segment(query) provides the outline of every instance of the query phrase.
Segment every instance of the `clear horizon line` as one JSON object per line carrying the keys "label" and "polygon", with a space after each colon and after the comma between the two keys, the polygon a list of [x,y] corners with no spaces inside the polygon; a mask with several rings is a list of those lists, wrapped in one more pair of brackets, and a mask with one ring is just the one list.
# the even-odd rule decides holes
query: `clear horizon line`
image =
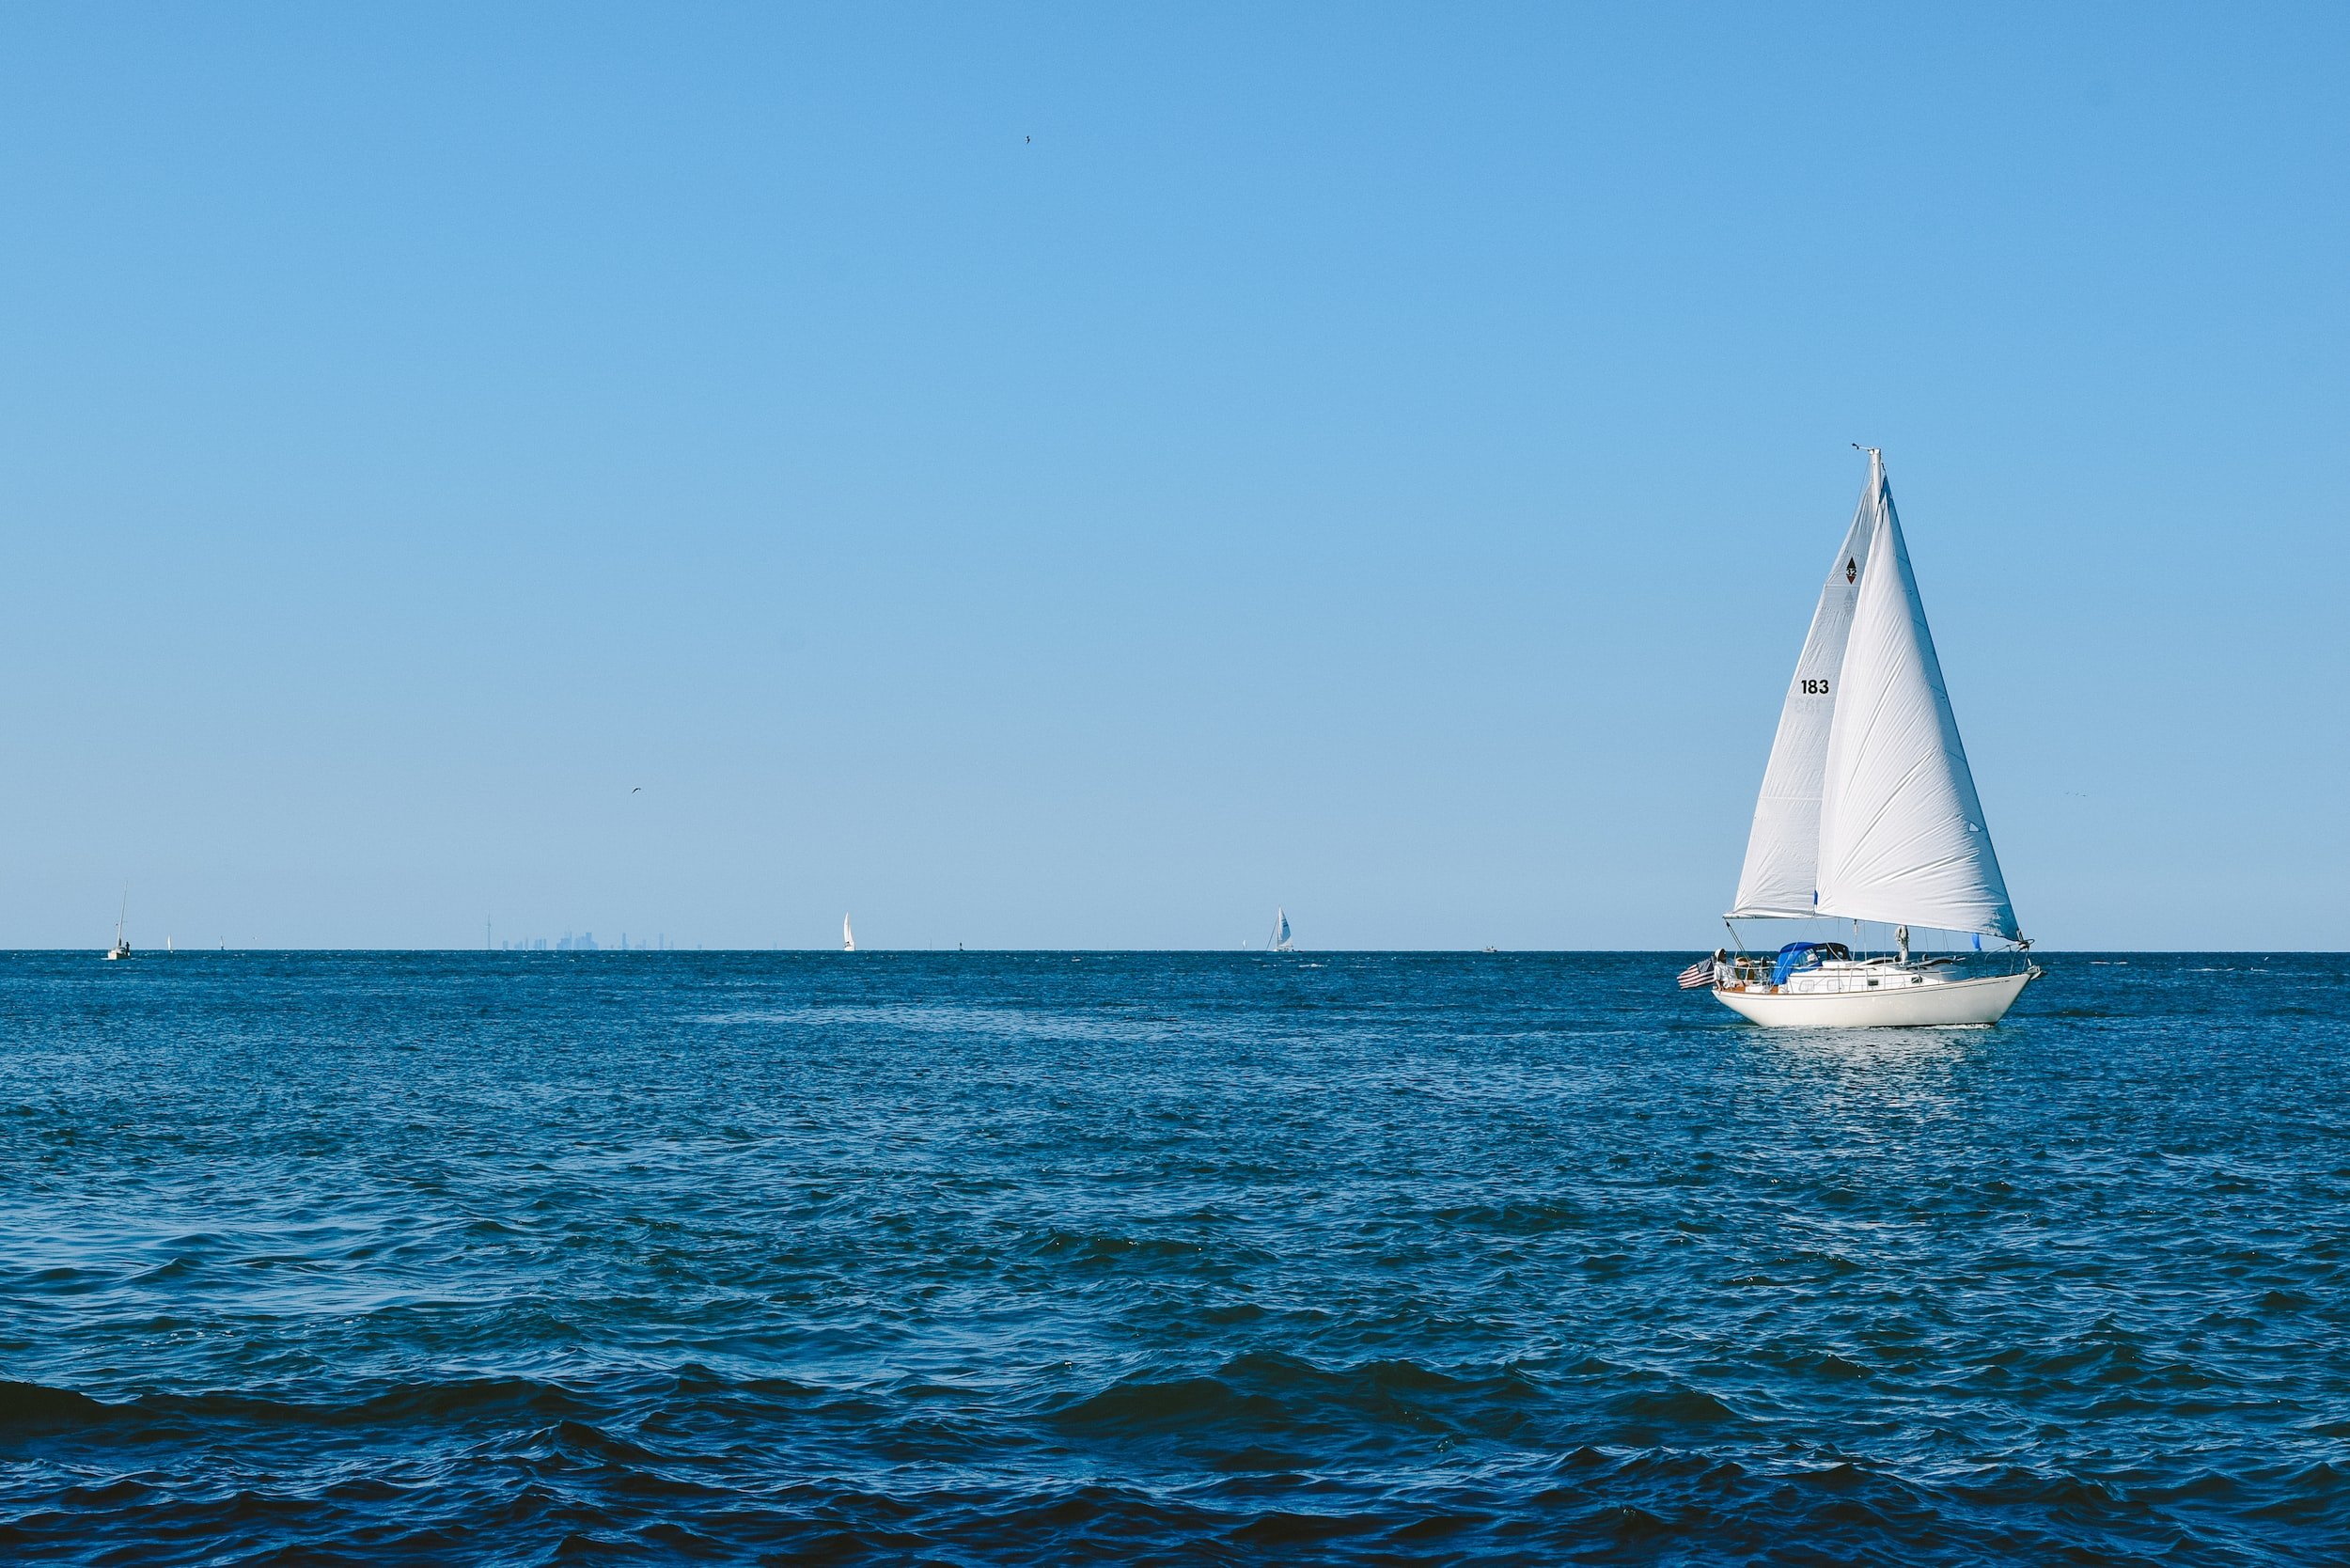
{"label": "clear horizon line", "polygon": [[[1379,947],[1273,949],[1267,948],[964,947],[860,946],[851,952],[835,946],[791,947],[708,947],[494,949],[451,946],[378,947],[212,946],[135,949],[133,958],[165,958],[243,953],[471,955],[484,957],[674,957],[687,955],[822,955],[845,958],[907,954],[979,956],[1025,954],[1132,956],[1312,957],[1317,956],[1670,956],[1712,950],[1694,948],[1434,948]],[[2032,956],[2350,956],[2350,949],[2282,947],[2249,949],[2201,948],[2050,948],[2034,945]],[[104,947],[78,944],[0,949],[0,954],[104,953]]]}

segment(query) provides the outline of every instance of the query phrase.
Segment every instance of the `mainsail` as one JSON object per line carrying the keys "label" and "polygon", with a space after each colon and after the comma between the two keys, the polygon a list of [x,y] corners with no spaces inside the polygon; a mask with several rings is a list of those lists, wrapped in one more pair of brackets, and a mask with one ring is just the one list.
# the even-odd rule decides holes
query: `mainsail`
{"label": "mainsail", "polygon": [[2018,938],[2019,932],[1967,763],[1879,457],[1872,452],[1872,480],[1877,505],[1840,671],[1826,745],[1819,822],[1817,909],[1806,913]]}
{"label": "mainsail", "polygon": [[1885,483],[1881,464],[1872,457],[1870,479],[1825,581],[1782,711],[1756,808],[1731,917],[1800,917],[1815,914],[1821,807],[1829,734],[1860,575],[1866,569]]}

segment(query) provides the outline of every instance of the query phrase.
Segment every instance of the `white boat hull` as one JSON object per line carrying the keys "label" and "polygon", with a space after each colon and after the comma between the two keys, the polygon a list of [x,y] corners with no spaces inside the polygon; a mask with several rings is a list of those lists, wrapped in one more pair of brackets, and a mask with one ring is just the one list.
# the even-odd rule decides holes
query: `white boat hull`
{"label": "white boat hull", "polygon": [[1774,1027],[1824,1027],[1982,1026],[1997,1023],[2041,970],[2035,966],[2019,973],[1876,989],[1798,993],[1758,987],[1746,988],[1716,987],[1714,996],[1750,1022]]}

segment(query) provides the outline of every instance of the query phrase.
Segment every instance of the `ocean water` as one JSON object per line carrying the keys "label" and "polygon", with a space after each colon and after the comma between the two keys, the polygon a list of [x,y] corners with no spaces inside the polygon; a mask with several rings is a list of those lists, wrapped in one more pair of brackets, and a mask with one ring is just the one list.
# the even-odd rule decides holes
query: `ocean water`
{"label": "ocean water", "polygon": [[464,1562],[2334,1564],[2350,1557],[2350,959],[2322,956],[2060,956],[1999,1029],[1797,1034],[1757,1031],[1671,980],[1688,955],[670,954],[8,956],[0,971],[0,1560],[145,1564]]}

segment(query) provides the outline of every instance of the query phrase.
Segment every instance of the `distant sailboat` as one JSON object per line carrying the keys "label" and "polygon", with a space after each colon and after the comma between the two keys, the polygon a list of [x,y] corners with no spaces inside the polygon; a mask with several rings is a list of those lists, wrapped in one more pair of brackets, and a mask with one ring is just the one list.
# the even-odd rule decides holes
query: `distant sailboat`
{"label": "distant sailboat", "polygon": [[106,961],[127,960],[133,955],[126,937],[128,886],[126,883],[121,910],[118,916],[117,934],[113,946],[103,954]]}
{"label": "distant sailboat", "polygon": [[1269,950],[1282,952],[1293,950],[1292,930],[1284,910],[1277,908],[1277,922],[1268,943]]}
{"label": "distant sailboat", "polygon": [[[2000,974],[1962,973],[1950,957],[1911,960],[1909,926],[1969,934],[1977,949],[1989,937],[2026,950],[1966,758],[1877,448],[1870,448],[1867,486],[1818,602],[1765,771],[1734,906],[1727,919],[1840,917],[1895,926],[1896,955],[1857,958],[1843,942],[1790,942],[1771,955],[1717,953],[1709,972],[1715,996],[1750,1021],[1778,1027],[1995,1024],[2041,970],[2029,964]],[[1684,972],[1684,984],[1706,985],[1709,970],[1702,963]]]}
{"label": "distant sailboat", "polygon": [[843,937],[842,951],[847,952],[854,952],[856,949],[848,915],[844,913],[843,927]]}

